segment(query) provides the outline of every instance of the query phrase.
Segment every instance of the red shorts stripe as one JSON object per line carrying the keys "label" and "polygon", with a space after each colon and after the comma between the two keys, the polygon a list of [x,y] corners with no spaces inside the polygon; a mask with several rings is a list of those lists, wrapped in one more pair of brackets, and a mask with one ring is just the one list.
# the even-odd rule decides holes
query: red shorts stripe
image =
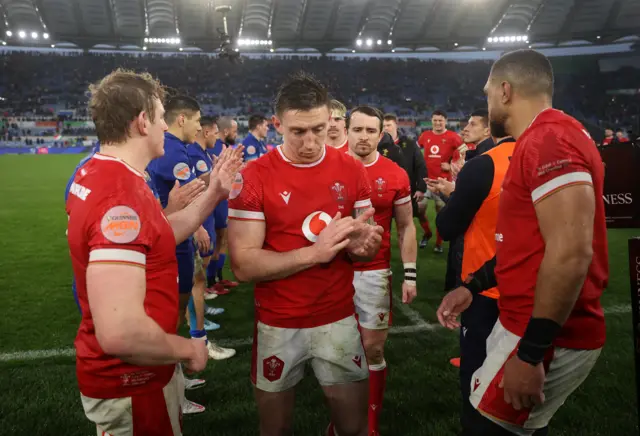
{"label": "red shorts stripe", "polygon": [[132,407],[133,436],[146,436],[150,435],[161,436],[174,436],[172,426],[165,399],[163,390],[159,389],[151,392],[133,396],[131,397]]}

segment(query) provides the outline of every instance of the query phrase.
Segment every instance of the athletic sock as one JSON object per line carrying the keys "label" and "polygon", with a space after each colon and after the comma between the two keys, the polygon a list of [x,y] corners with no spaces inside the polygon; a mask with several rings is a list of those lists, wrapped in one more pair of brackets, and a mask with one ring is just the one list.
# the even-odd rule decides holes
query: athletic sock
{"label": "athletic sock", "polygon": [[378,434],[379,430],[379,416],[381,412],[386,384],[387,370],[386,362],[383,360],[382,364],[373,365],[369,365],[369,403],[368,418],[369,434]]}
{"label": "athletic sock", "polygon": [[432,233],[428,219],[424,220],[426,221],[420,223],[421,226],[425,234],[425,235],[423,236],[428,237],[433,234]]}
{"label": "athletic sock", "polygon": [[223,270],[226,259],[226,254],[219,254],[219,258],[217,264],[217,275],[218,281],[222,281],[223,279]]}
{"label": "athletic sock", "polygon": [[436,240],[436,244],[434,244],[438,247],[441,247],[443,242],[443,240],[439,233],[439,232],[436,231],[436,236],[437,236]]}
{"label": "athletic sock", "polygon": [[335,429],[335,425],[334,427],[333,423],[330,423],[326,433],[327,436],[338,436],[338,434],[336,430]]}
{"label": "athletic sock", "polygon": [[207,268],[207,284],[209,288],[215,285],[216,281],[217,272],[218,266],[218,261],[214,259],[212,259],[209,264]]}
{"label": "athletic sock", "polygon": [[197,330],[191,329],[190,331],[190,335],[192,339],[200,339],[205,341],[205,344],[208,344],[208,342],[206,330]]}
{"label": "athletic sock", "polygon": [[197,321],[195,310],[195,306],[193,298],[193,296],[190,296],[187,308],[188,310],[189,324],[190,328],[192,331],[197,329]]}

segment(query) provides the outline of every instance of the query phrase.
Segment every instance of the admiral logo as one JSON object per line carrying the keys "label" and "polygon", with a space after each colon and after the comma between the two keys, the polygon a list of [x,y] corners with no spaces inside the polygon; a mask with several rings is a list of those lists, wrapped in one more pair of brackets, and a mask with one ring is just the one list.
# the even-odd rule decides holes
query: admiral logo
{"label": "admiral logo", "polygon": [[104,237],[108,240],[115,243],[129,243],[136,239],[140,232],[141,228],[141,223],[138,214],[131,207],[120,205],[122,206],[116,206],[108,210],[104,215],[101,221],[101,230]]}
{"label": "admiral logo", "polygon": [[618,193],[616,194],[609,194],[603,195],[604,202],[608,205],[629,205],[633,203],[632,193]]}
{"label": "admiral logo", "polygon": [[83,201],[85,201],[87,197],[91,192],[91,190],[85,187],[74,182],[71,186],[69,192],[79,198]]}
{"label": "admiral logo", "polygon": [[504,240],[504,235],[496,232],[495,237],[496,242],[503,242]]}
{"label": "admiral logo", "polygon": [[481,384],[480,380],[477,377],[474,381],[473,393],[474,392],[475,392]]}

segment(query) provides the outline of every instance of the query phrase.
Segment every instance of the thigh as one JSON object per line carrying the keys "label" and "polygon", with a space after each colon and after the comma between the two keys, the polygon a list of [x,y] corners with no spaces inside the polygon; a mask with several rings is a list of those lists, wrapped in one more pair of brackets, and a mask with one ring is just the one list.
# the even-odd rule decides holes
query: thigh
{"label": "thigh", "polygon": [[586,379],[602,350],[573,350],[558,348],[549,353],[544,366],[548,368],[544,387],[545,401],[542,405],[518,411],[504,401],[503,390],[498,387],[501,380],[505,362],[514,354],[520,338],[506,330],[498,320],[487,342],[487,356],[482,366],[474,374],[472,379],[470,400],[473,406],[490,419],[517,435],[531,435],[537,430],[544,428],[573,391]]}
{"label": "thigh", "polygon": [[260,322],[257,322],[254,338],[251,377],[252,382],[257,389],[267,392],[283,392],[296,386],[303,377],[305,362],[311,358],[307,329],[291,329],[269,326]]}
{"label": "thigh", "polygon": [[312,356],[311,364],[315,375],[321,386],[327,386],[336,385],[360,381],[368,378],[368,368],[360,334],[355,316],[351,316],[342,320],[326,325],[309,329],[310,352]]}
{"label": "thigh", "polygon": [[292,434],[294,405],[295,405],[295,388],[280,392],[267,392],[254,387],[254,392],[259,415],[260,425],[260,436],[280,436]]}
{"label": "thigh", "polygon": [[389,329],[391,313],[391,302],[392,298],[391,289],[391,271],[387,269],[382,270],[368,271],[356,271],[354,274],[354,289],[355,287],[354,301],[359,322],[361,326],[370,330],[384,330]]}
{"label": "thigh", "polygon": [[179,292],[182,294],[190,294],[193,286],[193,278],[195,270],[195,262],[194,258],[195,252],[191,243],[190,248],[176,253],[176,256],[178,264],[178,270]]}
{"label": "thigh", "polygon": [[367,435],[369,386],[368,380],[362,380],[357,382],[353,382],[322,387],[326,399],[330,409],[331,421],[336,428],[338,434],[365,436]]}

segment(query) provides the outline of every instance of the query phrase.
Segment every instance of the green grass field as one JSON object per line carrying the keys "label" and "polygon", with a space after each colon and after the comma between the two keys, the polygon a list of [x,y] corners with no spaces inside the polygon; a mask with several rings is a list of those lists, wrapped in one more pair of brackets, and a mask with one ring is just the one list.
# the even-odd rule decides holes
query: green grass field
{"label": "green grass field", "polygon": [[[0,160],[0,266],[0,427],[3,435],[94,435],[95,429],[84,417],[76,387],[74,360],[70,351],[80,318],[71,293],[71,271],[65,236],[66,219],[63,201],[64,185],[81,156],[2,156]],[[449,365],[448,359],[457,355],[457,333],[440,328],[409,331],[418,319],[402,310],[395,304],[394,323],[403,330],[389,337],[386,354],[390,371],[382,418],[382,434],[390,436],[442,436],[457,434],[459,402],[457,370]],[[630,318],[627,239],[639,231],[613,230],[609,233],[611,284],[603,298],[605,307],[612,310],[607,316],[608,342],[592,375],[570,399],[552,422],[552,435],[590,436],[601,435],[629,436],[638,434],[632,331]],[[223,327],[210,336],[224,343],[239,344],[237,357],[221,362],[211,362],[202,376],[209,381],[204,388],[188,393],[189,398],[209,408],[203,415],[185,417],[185,435],[257,435],[257,421],[249,375],[253,308],[251,286],[244,285],[209,304],[227,309],[217,319]],[[419,297],[410,307],[427,322],[435,322],[435,309],[442,297],[446,256],[433,254],[431,246],[419,253]],[[310,375],[298,388],[294,432],[299,435],[321,435],[328,422],[328,414],[314,379]],[[401,276],[400,263],[394,263],[397,276]]]}

